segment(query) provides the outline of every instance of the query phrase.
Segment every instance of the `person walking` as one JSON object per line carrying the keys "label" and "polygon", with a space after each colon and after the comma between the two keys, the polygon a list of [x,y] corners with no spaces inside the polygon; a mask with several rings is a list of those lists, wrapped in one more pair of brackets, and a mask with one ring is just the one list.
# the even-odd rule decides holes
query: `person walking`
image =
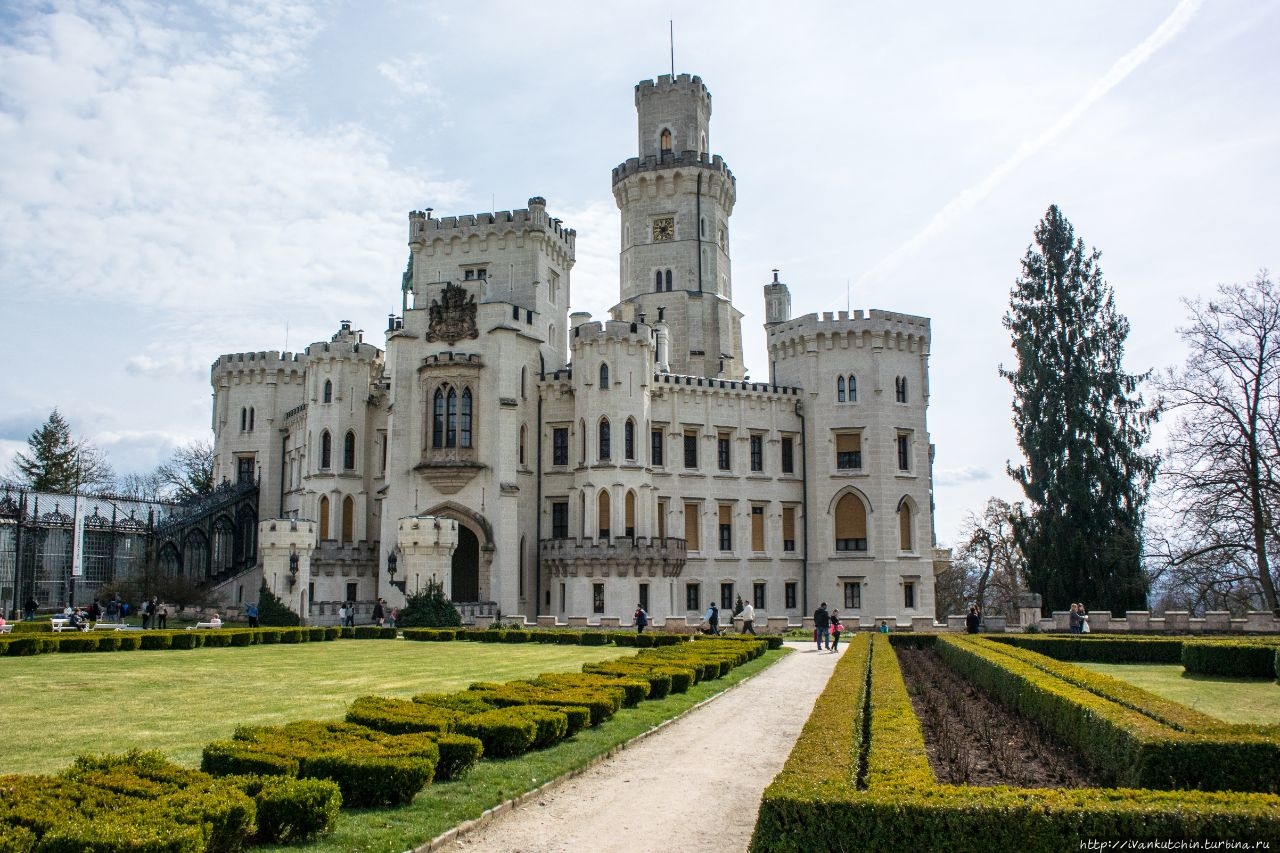
{"label": "person walking", "polygon": [[708,634],[719,636],[720,633],[719,626],[719,609],[716,603],[712,600],[708,609],[704,615],[704,619],[708,625]]}
{"label": "person walking", "polygon": [[743,633],[755,634],[754,625],[754,607],[749,601],[743,605],[740,615],[743,621],[742,630]]}
{"label": "person walking", "polygon": [[829,632],[830,624],[830,617],[825,600],[815,611],[813,615],[815,630],[815,640],[818,650],[830,649],[830,636]]}
{"label": "person walking", "polygon": [[1072,603],[1070,607],[1069,618],[1069,629],[1071,633],[1076,634],[1082,633],[1082,627],[1083,623],[1080,617],[1079,606],[1077,603]]}
{"label": "person walking", "polygon": [[345,604],[346,615],[345,618],[345,627],[354,627],[355,613],[355,607],[354,602],[348,601]]}
{"label": "person walking", "polygon": [[831,652],[838,652],[838,649],[841,635],[844,629],[838,610],[833,609],[830,613],[830,631],[832,639],[831,648]]}
{"label": "person walking", "polygon": [[377,598],[371,615],[374,623],[379,627],[383,627],[384,623],[385,613],[382,598]]}
{"label": "person walking", "polygon": [[966,617],[966,631],[970,634],[975,634],[979,633],[981,621],[980,611],[976,604],[970,606],[969,611]]}
{"label": "person walking", "polygon": [[637,633],[642,634],[649,621],[649,616],[639,603],[634,614],[634,621]]}
{"label": "person walking", "polygon": [[38,601],[32,596],[29,595],[23,606],[24,610],[23,620],[30,621],[35,619],[39,606]]}

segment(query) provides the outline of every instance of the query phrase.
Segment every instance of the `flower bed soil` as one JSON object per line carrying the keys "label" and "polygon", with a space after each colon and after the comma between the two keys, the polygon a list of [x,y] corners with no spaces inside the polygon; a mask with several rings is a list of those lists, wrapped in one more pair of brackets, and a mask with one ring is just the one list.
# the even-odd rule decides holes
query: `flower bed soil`
{"label": "flower bed soil", "polygon": [[1092,787],[1098,784],[1074,752],[1055,741],[1036,724],[1008,710],[949,668],[932,649],[897,648],[896,652],[915,711],[921,723],[930,764],[940,783],[982,786],[1004,785],[1033,788],[1052,787],[1065,788]]}

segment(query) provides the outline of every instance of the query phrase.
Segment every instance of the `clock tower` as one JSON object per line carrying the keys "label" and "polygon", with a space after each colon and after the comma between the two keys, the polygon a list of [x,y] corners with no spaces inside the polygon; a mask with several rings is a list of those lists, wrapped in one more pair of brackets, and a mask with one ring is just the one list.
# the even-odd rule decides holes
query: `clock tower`
{"label": "clock tower", "polygon": [[736,181],[720,156],[708,154],[711,95],[699,77],[684,74],[643,81],[636,86],[639,155],[613,169],[613,192],[621,213],[620,302],[612,311],[618,319],[637,320],[642,313],[650,324],[662,318],[670,331],[668,354],[671,373],[732,379],[742,379],[741,313],[732,304],[729,219],[736,199]]}

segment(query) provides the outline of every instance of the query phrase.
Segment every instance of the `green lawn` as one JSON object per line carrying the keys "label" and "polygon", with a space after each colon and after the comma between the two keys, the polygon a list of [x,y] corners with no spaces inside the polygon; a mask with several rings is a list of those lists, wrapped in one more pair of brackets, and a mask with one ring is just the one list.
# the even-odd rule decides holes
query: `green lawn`
{"label": "green lawn", "polygon": [[441,643],[371,640],[342,640],[307,644],[102,653],[60,654],[0,658],[0,716],[6,732],[4,772],[45,773],[58,771],[83,752],[119,752],[131,748],[158,749],[180,763],[198,766],[201,749],[208,741],[228,737],[240,723],[278,724],[294,720],[340,718],[351,699],[370,693],[406,698],[420,692],[461,690],[474,681],[505,681],[553,671],[576,671],[585,663],[634,653],[634,649],[533,644]]}
{"label": "green lawn", "polygon": [[1123,680],[1157,695],[1186,705],[1206,714],[1231,723],[1280,724],[1280,685],[1273,680],[1233,678],[1185,673],[1181,664],[1119,664],[1079,663],[1082,667]]}

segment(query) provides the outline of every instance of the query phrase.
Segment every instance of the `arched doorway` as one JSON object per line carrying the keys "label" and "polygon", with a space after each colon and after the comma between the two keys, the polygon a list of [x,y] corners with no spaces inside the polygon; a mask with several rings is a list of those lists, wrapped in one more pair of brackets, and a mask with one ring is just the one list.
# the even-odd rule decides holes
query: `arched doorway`
{"label": "arched doorway", "polygon": [[458,524],[458,542],[452,558],[452,588],[450,597],[453,602],[475,602],[480,600],[479,585],[479,542],[475,534],[466,525]]}

